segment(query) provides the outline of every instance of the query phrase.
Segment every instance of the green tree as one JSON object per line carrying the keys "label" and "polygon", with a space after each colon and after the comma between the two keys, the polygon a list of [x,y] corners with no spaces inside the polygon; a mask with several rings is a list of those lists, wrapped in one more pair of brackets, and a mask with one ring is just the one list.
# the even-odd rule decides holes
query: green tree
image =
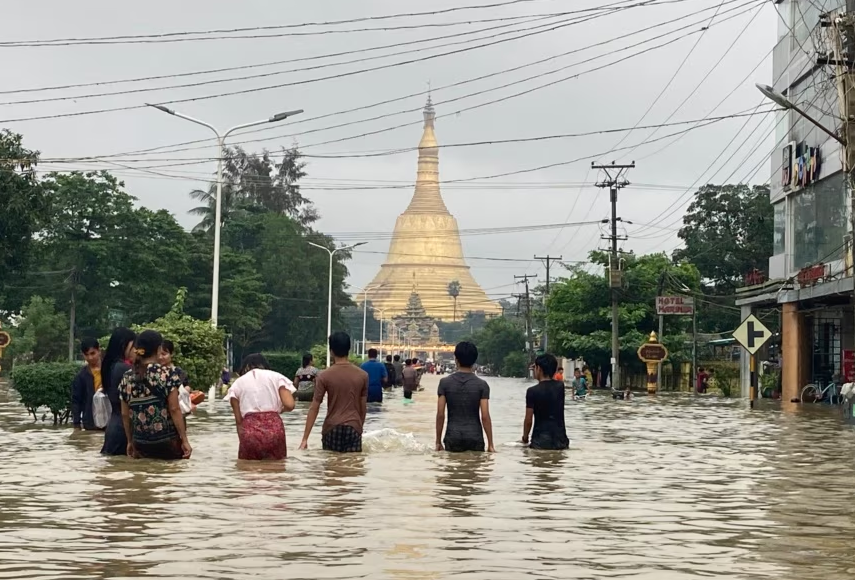
{"label": "green tree", "polygon": [[453,322],[456,322],[457,302],[461,289],[461,285],[459,281],[453,280],[448,284],[447,291],[449,296],[453,299],[454,303],[453,318]]}
{"label": "green tree", "polygon": [[[305,164],[296,148],[282,149],[282,161],[275,163],[266,149],[260,154],[251,154],[239,147],[225,149],[224,158],[221,215],[223,224],[251,207],[259,207],[271,212],[281,213],[294,219],[304,225],[311,224],[319,218],[314,206],[300,193],[299,180],[306,175],[304,170]],[[206,190],[197,189],[190,192],[191,197],[204,204],[190,211],[203,219],[195,228],[207,232],[214,225],[217,183],[213,182]]]}
{"label": "green tree", "polygon": [[67,360],[68,354],[68,341],[69,323],[66,314],[56,311],[54,299],[40,296],[33,296],[23,307],[21,316],[12,332],[13,339],[10,350],[14,359],[18,362],[26,361],[41,362]]}
{"label": "green tree", "polygon": [[[73,172],[69,174],[49,174],[42,184],[51,197],[50,216],[39,235],[39,259],[44,269],[68,272],[64,284],[56,285],[51,295],[59,306],[73,317],[78,335],[98,336],[120,321],[125,324],[150,320],[166,312],[174,294],[188,272],[186,253],[188,236],[168,212],[134,208],[134,198],[124,191],[124,185],[108,172],[86,173]],[[118,312],[118,319],[110,320],[110,311]]]}
{"label": "green tree", "polygon": [[495,369],[501,369],[507,356],[512,353],[525,351],[525,336],[522,326],[513,320],[500,317],[488,321],[484,327],[472,336],[472,340],[479,349],[479,364],[489,364]]}
{"label": "green tree", "polygon": [[[551,349],[557,354],[573,358],[583,358],[590,366],[598,368],[606,375],[610,370],[611,348],[611,306],[608,282],[604,274],[592,274],[578,266],[571,266],[567,277],[551,285],[548,301],[549,310],[548,317],[552,334]],[[696,268],[689,263],[673,264],[663,253],[640,256],[625,254],[623,261],[623,285],[619,292],[620,355],[622,364],[638,371],[643,367],[637,357],[636,350],[659,325],[655,311],[655,299],[660,290],[660,282],[665,282],[661,289],[666,293],[672,293],[684,287],[696,292],[700,285],[700,277]],[[663,341],[669,349],[672,361],[685,360],[688,356],[685,332],[690,322],[686,317],[668,316]],[[601,265],[605,274],[609,258],[607,253],[597,251],[590,254],[591,262]]]}
{"label": "green tree", "polygon": [[693,201],[683,219],[683,225],[677,234],[686,246],[674,252],[674,259],[678,261],[689,261],[697,267],[703,279],[717,289],[730,293],[742,284],[743,277],[754,268],[766,270],[773,248],[773,209],[769,201],[769,187],[765,185],[705,185],[698,190]]}
{"label": "green tree", "polygon": [[27,269],[30,259],[34,233],[38,231],[47,213],[47,197],[36,177],[35,167],[39,159],[39,152],[24,148],[22,136],[6,130],[0,130],[0,299],[6,294],[5,285],[16,279],[19,274]]}

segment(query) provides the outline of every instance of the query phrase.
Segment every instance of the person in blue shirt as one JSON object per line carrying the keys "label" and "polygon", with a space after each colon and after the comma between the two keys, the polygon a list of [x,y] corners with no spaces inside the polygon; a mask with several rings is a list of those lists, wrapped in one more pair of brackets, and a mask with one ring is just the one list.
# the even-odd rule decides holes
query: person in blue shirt
{"label": "person in blue shirt", "polygon": [[377,360],[378,354],[378,350],[371,348],[368,352],[369,361],[364,362],[361,366],[362,370],[368,374],[368,402],[383,402],[383,386],[388,380],[388,373],[384,364]]}

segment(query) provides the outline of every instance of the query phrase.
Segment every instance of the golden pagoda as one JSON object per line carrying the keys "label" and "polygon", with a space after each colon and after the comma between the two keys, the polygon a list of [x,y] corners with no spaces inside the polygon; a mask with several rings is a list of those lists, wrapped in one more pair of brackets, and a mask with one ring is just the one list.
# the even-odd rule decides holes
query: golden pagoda
{"label": "golden pagoda", "polygon": [[[424,130],[419,146],[417,177],[414,193],[408,207],[397,219],[387,258],[371,284],[369,298],[376,309],[383,310],[386,318],[394,318],[405,314],[412,294],[417,294],[428,317],[444,321],[461,320],[464,313],[482,311],[489,315],[501,314],[501,307],[489,298],[473,277],[464,259],[457,222],[447,209],[440,193],[438,147],[434,129],[435,111],[429,96],[424,111]],[[457,301],[449,293],[449,286],[453,281],[459,284]]]}

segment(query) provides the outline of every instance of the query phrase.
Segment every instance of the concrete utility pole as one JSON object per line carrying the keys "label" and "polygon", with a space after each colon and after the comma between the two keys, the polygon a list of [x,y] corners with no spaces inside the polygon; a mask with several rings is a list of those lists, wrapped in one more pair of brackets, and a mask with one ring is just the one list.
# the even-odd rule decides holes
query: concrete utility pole
{"label": "concrete utility pole", "polygon": [[611,212],[611,235],[604,238],[611,241],[611,257],[609,267],[609,284],[611,291],[612,321],[612,389],[620,389],[619,342],[619,311],[618,290],[621,286],[621,273],[618,252],[618,240],[627,238],[618,236],[617,229],[618,218],[617,213],[617,202],[618,190],[630,184],[624,177],[625,173],[630,169],[635,168],[635,161],[630,164],[619,165],[614,163],[607,165],[599,165],[592,162],[591,168],[605,171],[606,179],[594,185],[603,188],[608,187],[610,192]]}
{"label": "concrete utility pole", "polygon": [[546,273],[546,284],[544,306],[547,316],[542,336],[542,348],[544,352],[548,352],[548,300],[550,292],[550,267],[552,261],[559,261],[563,259],[562,255],[556,258],[549,255],[541,257],[535,255],[533,259],[545,261]]}
{"label": "concrete utility pole", "polygon": [[530,365],[534,359],[533,355],[534,351],[533,346],[531,312],[531,307],[529,281],[530,278],[535,278],[535,276],[529,275],[522,275],[520,276],[514,275],[515,280],[521,280],[525,287],[525,295],[524,293],[526,308],[526,325],[527,347]]}

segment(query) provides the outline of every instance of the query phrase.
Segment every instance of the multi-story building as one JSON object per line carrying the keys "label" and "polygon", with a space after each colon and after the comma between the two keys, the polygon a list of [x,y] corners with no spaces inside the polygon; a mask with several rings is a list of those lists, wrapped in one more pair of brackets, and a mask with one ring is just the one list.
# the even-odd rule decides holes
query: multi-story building
{"label": "multi-story building", "polygon": [[[850,209],[848,180],[844,171],[844,146],[795,110],[778,111],[775,139],[777,144],[771,160],[770,200],[774,209],[774,231],[773,254],[769,260],[769,282],[749,285],[737,300],[744,318],[755,309],[777,307],[781,314],[782,399],[787,400],[799,397],[802,387],[810,382],[827,384],[834,375],[855,375],[855,331],[853,321],[853,280],[849,257]],[[835,15],[845,13],[847,0],[779,0],[776,4],[778,15],[778,40],[773,53],[773,76],[770,85],[831,132],[843,135],[841,90],[845,85],[838,68],[827,62],[836,60],[832,28],[826,25]],[[749,371],[748,357],[743,357],[742,371],[743,391],[747,390]]]}

